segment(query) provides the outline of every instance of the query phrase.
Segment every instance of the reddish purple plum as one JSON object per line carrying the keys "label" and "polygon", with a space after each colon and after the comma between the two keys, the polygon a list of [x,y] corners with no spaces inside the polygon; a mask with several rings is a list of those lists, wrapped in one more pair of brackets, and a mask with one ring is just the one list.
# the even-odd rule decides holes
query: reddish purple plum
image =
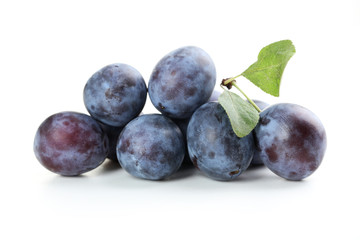
{"label": "reddish purple plum", "polygon": [[108,151],[108,139],[98,123],[89,116],[81,113],[71,112],[61,112],[48,117],[40,126],[37,131],[34,142],[34,151],[37,158],[44,167],[53,172],[65,176],[74,176],[82,174],[94,169],[100,165],[106,158]]}
{"label": "reddish purple plum", "polygon": [[270,106],[260,113],[260,121],[255,130],[255,138],[256,150],[259,157],[269,169],[279,176],[289,180],[301,180],[311,175],[320,165],[324,156],[327,144],[325,128],[317,116],[309,110],[299,105],[287,103],[283,103]]}

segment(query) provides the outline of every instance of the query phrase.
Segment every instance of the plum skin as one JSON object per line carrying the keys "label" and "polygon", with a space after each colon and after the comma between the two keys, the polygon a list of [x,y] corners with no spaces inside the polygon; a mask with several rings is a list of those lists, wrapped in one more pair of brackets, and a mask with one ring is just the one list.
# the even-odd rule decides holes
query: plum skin
{"label": "plum skin", "polygon": [[120,164],[129,174],[139,178],[151,180],[159,180],[167,178],[177,171],[180,167],[184,158],[185,152],[185,148],[183,136],[178,126],[168,118],[159,114],[145,114],[136,118],[126,125],[120,134],[117,144],[117,157]]}
{"label": "plum skin", "polygon": [[84,103],[87,110],[93,118],[105,124],[116,127],[122,127],[140,114],[146,102],[147,90],[145,82],[141,74],[134,68],[126,64],[117,63],[108,65],[93,74],[84,87],[83,96]]}
{"label": "plum skin", "polygon": [[216,80],[216,72],[214,63],[208,54],[200,48],[192,46],[189,46],[177,49],[164,56],[156,65],[151,75],[149,82],[149,96],[154,106],[163,114],[168,117],[173,118],[183,119],[191,117],[192,113],[209,99],[213,91]]}
{"label": "plum skin", "polygon": [[[191,117],[184,119],[170,119],[174,121],[180,129],[184,137],[185,145],[186,146],[187,146],[187,128]],[[209,99],[208,98],[208,102],[217,101],[218,101],[218,98],[220,95],[222,93],[217,90],[214,90]],[[185,165],[193,165],[190,159],[188,152],[187,147],[185,149],[185,155],[183,163]]]}
{"label": "plum skin", "polygon": [[118,138],[123,128],[124,127],[115,127],[104,124],[100,122],[98,122],[100,125],[102,129],[107,136],[109,140],[109,147],[108,151],[107,158],[117,163],[118,163],[118,161],[116,153],[116,146]]}
{"label": "plum skin", "polygon": [[281,103],[270,106],[260,113],[260,121],[258,125],[255,129],[255,136],[256,150],[260,158],[269,169],[279,176],[289,180],[301,180],[309,176],[316,171],[321,163],[325,153],[327,142],[325,129],[319,118],[311,111],[299,105],[287,103]]}
{"label": "plum skin", "polygon": [[188,119],[171,119],[179,128],[180,129],[183,136],[184,143],[185,149],[185,155],[183,161],[183,165],[192,166],[192,163],[189,156],[188,151],[186,145],[187,147],[186,135],[188,124],[190,120],[190,118],[186,118]]}
{"label": "plum skin", "polygon": [[[263,163],[259,156],[259,152],[255,150],[253,158],[251,162],[251,166],[258,166],[263,165]],[[259,110],[264,110],[265,108],[269,106],[269,104],[265,102],[258,100],[253,100],[253,102],[261,109]],[[255,134],[255,130],[254,131],[253,129],[252,134]],[[254,137],[255,139],[255,136]]]}
{"label": "plum skin", "polygon": [[187,142],[190,158],[196,168],[212,179],[224,181],[231,180],[237,177],[249,167],[254,152],[254,144],[253,135],[249,134],[242,138],[237,137],[232,128],[228,117],[222,106],[217,102],[208,102],[197,109],[191,118],[187,130]]}
{"label": "plum skin", "polygon": [[36,133],[34,141],[34,152],[38,160],[44,167],[53,172],[65,176],[76,176],[94,169],[100,165],[105,159],[108,152],[108,139],[106,135],[102,130],[99,124],[89,116],[81,113],[73,112],[60,112],[49,117],[41,124]]}

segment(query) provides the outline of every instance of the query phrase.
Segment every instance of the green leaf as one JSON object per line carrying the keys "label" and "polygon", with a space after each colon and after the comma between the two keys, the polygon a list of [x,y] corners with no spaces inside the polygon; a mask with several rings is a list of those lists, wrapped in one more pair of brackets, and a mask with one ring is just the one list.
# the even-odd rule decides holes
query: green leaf
{"label": "green leaf", "polygon": [[225,90],[219,97],[218,101],[225,110],[230,120],[231,125],[235,133],[239,137],[243,137],[249,134],[255,127],[259,119],[259,114],[255,108],[249,103],[236,94],[229,91]]}
{"label": "green leaf", "polygon": [[247,69],[241,75],[245,77],[265,92],[277,97],[279,96],[279,92],[280,84],[283,72],[287,64],[290,59],[295,53],[295,48],[290,40],[283,40],[271,44],[263,48],[260,52],[258,56],[258,60]]}

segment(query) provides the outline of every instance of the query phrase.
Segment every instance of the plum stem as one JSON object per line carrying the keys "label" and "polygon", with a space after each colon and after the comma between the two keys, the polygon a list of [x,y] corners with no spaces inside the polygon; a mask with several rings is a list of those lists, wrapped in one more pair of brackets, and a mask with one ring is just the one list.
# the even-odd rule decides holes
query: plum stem
{"label": "plum stem", "polygon": [[241,74],[240,74],[236,76],[231,78],[226,79],[223,84],[226,86],[228,84],[234,82],[235,79],[243,75]]}
{"label": "plum stem", "polygon": [[241,74],[234,77],[228,79],[224,79],[221,85],[224,86],[225,86],[229,89],[233,86],[238,89],[249,102],[260,114],[261,110],[246,94],[239,88],[239,87],[236,83],[235,78],[236,78],[242,75]]}

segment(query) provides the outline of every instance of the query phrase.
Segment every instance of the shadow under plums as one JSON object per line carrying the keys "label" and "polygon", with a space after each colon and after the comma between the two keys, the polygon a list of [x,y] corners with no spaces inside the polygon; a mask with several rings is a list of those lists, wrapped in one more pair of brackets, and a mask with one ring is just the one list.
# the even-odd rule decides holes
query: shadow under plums
{"label": "shadow under plums", "polygon": [[276,189],[291,189],[307,187],[307,183],[306,179],[299,181],[293,181],[287,180],[278,176],[272,172],[264,166],[251,166],[243,173],[239,177],[229,182],[236,184],[240,184],[241,186],[245,186],[254,190],[261,190],[270,191]]}
{"label": "shadow under plums", "polygon": [[238,177],[229,181],[219,181],[211,179],[190,164],[183,164],[178,171],[166,179],[158,181],[148,180],[137,178],[132,176],[128,173],[116,162],[107,159],[104,163],[96,169],[80,176],[72,177],[55,176],[48,182],[47,186],[48,190],[57,187],[66,191],[70,190],[79,191],[92,191],[95,189],[102,191],[109,188],[114,189],[139,190],[160,189],[166,186],[171,186],[171,189],[202,191],[212,190],[216,189],[220,191],[224,191],[240,189],[254,191],[262,191],[283,190],[303,188],[308,188],[307,180],[299,181],[288,181],[274,174],[267,168],[263,166],[255,166],[250,167]]}
{"label": "shadow under plums", "polygon": [[106,159],[102,165],[101,165],[99,169],[102,174],[104,173],[116,171],[120,169],[121,169],[121,165],[117,161],[109,159]]}
{"label": "shadow under plums", "polygon": [[175,181],[190,177],[194,175],[196,173],[197,169],[191,164],[182,164],[178,171],[172,175],[168,178],[163,181]]}

